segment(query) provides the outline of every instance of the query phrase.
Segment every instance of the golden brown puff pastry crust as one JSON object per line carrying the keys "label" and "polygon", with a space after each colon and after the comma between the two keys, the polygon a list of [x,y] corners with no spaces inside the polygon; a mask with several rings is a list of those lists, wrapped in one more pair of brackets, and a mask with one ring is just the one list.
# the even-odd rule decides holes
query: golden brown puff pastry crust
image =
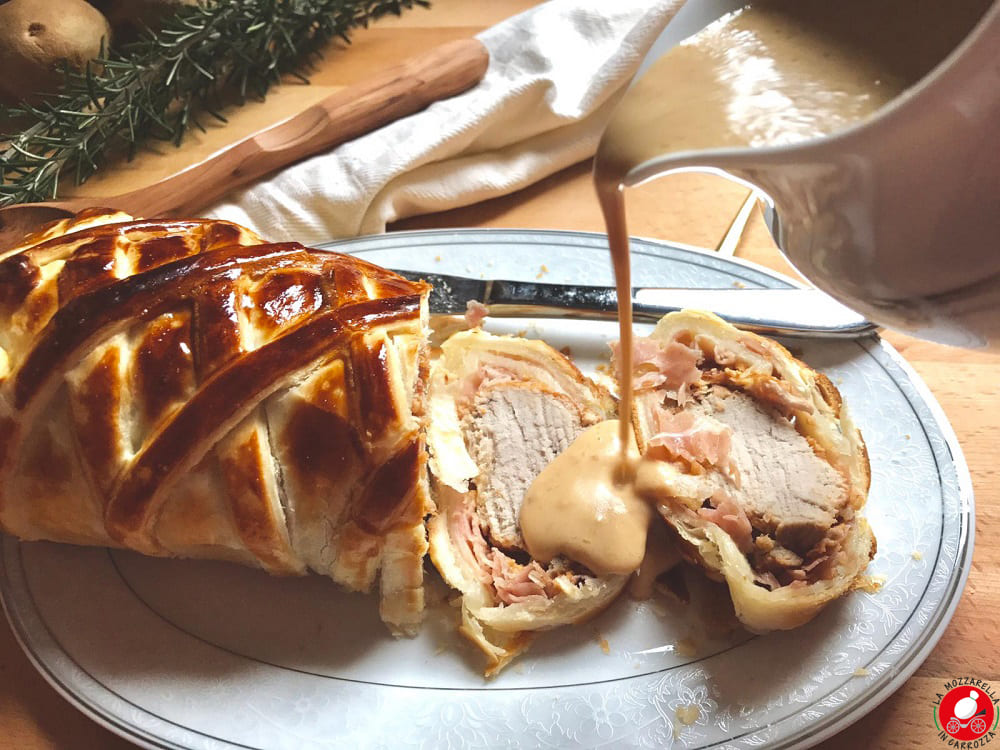
{"label": "golden brown puff pastry crust", "polygon": [[423,608],[422,559],[427,547],[423,521],[428,509],[422,430],[427,288],[353,257],[308,249],[296,243],[265,244],[247,228],[215,220],[132,220],[121,214],[91,211],[53,226],[0,255],[0,528],[23,538],[125,547],[147,554],[233,560],[287,575],[314,570],[354,589],[367,590],[380,577],[382,618],[397,632],[412,632]]}

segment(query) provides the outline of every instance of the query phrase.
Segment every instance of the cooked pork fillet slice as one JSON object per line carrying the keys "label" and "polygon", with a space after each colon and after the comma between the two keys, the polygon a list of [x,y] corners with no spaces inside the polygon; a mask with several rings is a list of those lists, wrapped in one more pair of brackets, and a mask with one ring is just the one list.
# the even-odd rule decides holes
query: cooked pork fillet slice
{"label": "cooked pork fillet slice", "polygon": [[603,610],[623,589],[627,576],[596,577],[558,557],[546,566],[532,560],[524,548],[517,520],[525,491],[540,471],[567,447],[581,430],[613,415],[616,406],[610,395],[583,376],[563,355],[541,342],[470,331],[454,335],[443,344],[441,355],[432,367],[429,389],[430,416],[427,433],[436,515],[429,523],[430,557],[446,581],[462,593],[463,623],[460,631],[487,655],[487,674],[494,674],[529,644],[532,632],[586,619]]}
{"label": "cooked pork fillet slice", "polygon": [[521,505],[528,487],[548,464],[568,447],[584,428],[579,411],[570,399],[559,394],[543,392],[523,384],[500,384],[481,389],[463,421],[463,431],[469,452],[480,471],[476,481],[478,513],[485,519],[491,541],[498,546],[508,548],[524,548],[518,522]]}
{"label": "cooked pork fillet slice", "polygon": [[768,533],[789,550],[804,555],[817,544],[833,525],[849,501],[846,479],[826,461],[817,455],[807,440],[787,419],[743,393],[731,391],[721,386],[713,386],[708,396],[688,406],[688,411],[715,419],[732,431],[731,454],[739,479],[738,484],[727,482],[722,487],[748,516],[754,528]]}
{"label": "cooked pork fillet slice", "polygon": [[737,614],[745,626],[757,632],[795,627],[814,617],[826,604],[854,588],[875,551],[875,539],[859,512],[867,497],[870,473],[865,446],[831,381],[794,358],[778,343],[736,329],[710,314],[685,311],[663,317],[650,338],[638,341],[633,375],[638,389],[633,416],[639,447],[650,461],[642,481],[645,491],[656,496],[660,515],[679,532],[691,558],[728,583]]}

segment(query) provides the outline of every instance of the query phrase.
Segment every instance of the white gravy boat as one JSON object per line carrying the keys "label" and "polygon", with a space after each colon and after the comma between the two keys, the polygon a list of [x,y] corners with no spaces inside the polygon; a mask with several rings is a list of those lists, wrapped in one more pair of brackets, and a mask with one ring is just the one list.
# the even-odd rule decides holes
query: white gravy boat
{"label": "white gravy boat", "polygon": [[[625,183],[631,186],[671,171],[719,169],[764,191],[778,218],[771,227],[777,243],[794,266],[819,288],[878,323],[930,339],[959,346],[1000,348],[1000,2],[994,2],[968,36],[925,77],[863,122],[831,135],[785,146],[678,152],[646,161],[630,171]],[[695,32],[722,13],[741,7],[739,3],[691,0],[667,28],[647,58],[646,66],[679,40]]]}

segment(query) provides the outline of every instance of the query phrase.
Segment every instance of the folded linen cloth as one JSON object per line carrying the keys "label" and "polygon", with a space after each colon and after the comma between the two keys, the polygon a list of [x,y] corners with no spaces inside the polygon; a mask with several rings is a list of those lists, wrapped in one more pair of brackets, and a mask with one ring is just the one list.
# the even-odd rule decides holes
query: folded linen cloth
{"label": "folded linen cloth", "polygon": [[452,208],[513,192],[592,155],[612,109],[652,42],[684,2],[680,0],[552,0],[484,31],[479,37],[491,54],[485,79],[466,93],[433,104],[425,110],[294,165],[269,178],[232,193],[205,214],[238,222],[273,240],[294,239],[307,243],[384,231],[388,221]]}

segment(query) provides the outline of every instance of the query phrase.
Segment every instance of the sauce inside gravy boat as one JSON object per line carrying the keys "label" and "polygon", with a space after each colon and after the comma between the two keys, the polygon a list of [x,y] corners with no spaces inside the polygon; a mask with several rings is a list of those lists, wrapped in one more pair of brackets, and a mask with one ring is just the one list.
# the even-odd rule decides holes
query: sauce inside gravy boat
{"label": "sauce inside gravy boat", "polygon": [[[599,146],[594,173],[610,225],[624,222],[622,189],[671,172],[695,169],[717,169],[762,189],[776,211],[775,238],[790,261],[818,287],[881,324],[956,346],[1000,348],[1000,35],[1000,3],[977,0],[949,3],[930,0],[761,0],[749,6],[692,0],[669,26],[638,77],[617,108]],[[725,10],[731,11],[660,57],[681,31]]]}

